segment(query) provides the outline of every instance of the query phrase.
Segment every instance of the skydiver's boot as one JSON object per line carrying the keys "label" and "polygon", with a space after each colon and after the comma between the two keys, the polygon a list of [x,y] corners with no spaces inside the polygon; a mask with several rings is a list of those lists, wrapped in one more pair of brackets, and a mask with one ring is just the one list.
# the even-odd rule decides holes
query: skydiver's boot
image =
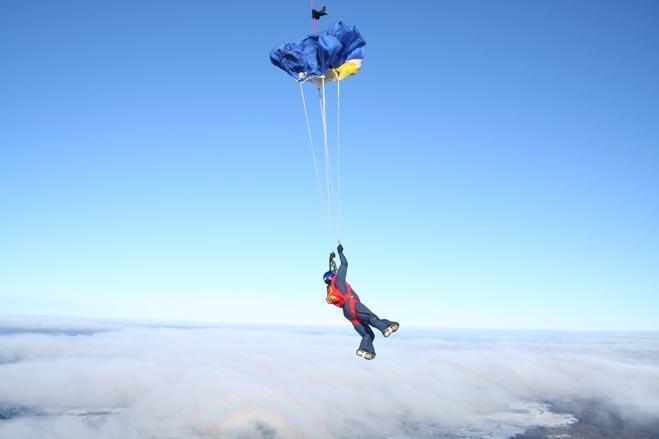
{"label": "skydiver's boot", "polygon": [[391,322],[383,332],[384,337],[389,337],[392,333],[396,332],[399,328],[399,323],[395,322]]}
{"label": "skydiver's boot", "polygon": [[[376,356],[374,347],[372,342],[373,342],[374,335],[368,326],[358,325],[360,330],[364,331],[363,336],[358,349],[356,352],[357,355],[367,360],[372,360]],[[364,328],[368,328],[367,332],[363,327]]]}
{"label": "skydiver's boot", "polygon": [[376,354],[374,352],[370,352],[366,350],[359,348],[356,352],[357,355],[367,360],[371,360],[375,358]]}

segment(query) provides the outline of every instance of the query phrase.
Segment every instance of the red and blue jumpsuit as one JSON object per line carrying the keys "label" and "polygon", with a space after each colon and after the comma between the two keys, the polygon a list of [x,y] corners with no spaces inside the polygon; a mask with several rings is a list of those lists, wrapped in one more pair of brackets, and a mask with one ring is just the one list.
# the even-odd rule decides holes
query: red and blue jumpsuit
{"label": "red and blue jumpsuit", "polygon": [[359,348],[375,354],[374,345],[373,347],[374,334],[370,326],[375,328],[382,332],[394,322],[385,319],[381,319],[361,302],[359,297],[346,280],[348,262],[341,250],[339,254],[341,264],[336,275],[332,278],[331,283],[327,288],[327,302],[336,306],[342,308],[344,316],[352,323],[355,330],[362,338]]}

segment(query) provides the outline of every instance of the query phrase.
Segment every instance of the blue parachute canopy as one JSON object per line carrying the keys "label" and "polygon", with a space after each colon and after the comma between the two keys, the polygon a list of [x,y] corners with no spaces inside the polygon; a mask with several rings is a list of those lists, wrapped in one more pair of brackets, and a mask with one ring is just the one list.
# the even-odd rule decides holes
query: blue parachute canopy
{"label": "blue parachute canopy", "polygon": [[334,68],[337,68],[348,60],[357,59],[363,59],[365,55],[365,47],[366,43],[360,33],[355,26],[349,26],[340,21],[330,25],[327,29],[326,33],[333,36],[338,39],[341,44],[341,58],[337,65],[330,66]]}
{"label": "blue parachute canopy", "polygon": [[364,58],[365,52],[365,41],[355,26],[348,26],[340,21],[329,26],[324,33],[309,35],[303,38],[283,43],[271,51],[270,55],[271,63],[280,68],[299,81],[324,75],[327,70],[338,68],[348,60],[360,60]]}

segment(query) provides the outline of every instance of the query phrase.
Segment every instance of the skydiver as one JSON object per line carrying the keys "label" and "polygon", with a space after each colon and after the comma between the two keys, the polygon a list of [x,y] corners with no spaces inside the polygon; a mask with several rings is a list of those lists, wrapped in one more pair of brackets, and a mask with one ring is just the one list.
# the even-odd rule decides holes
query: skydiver
{"label": "skydiver", "polygon": [[318,20],[323,16],[327,15],[326,8],[324,5],[320,10],[312,9],[312,19],[314,20]]}
{"label": "skydiver", "polygon": [[343,252],[343,247],[340,243],[337,248],[341,263],[337,271],[335,260],[335,252],[330,253],[330,269],[324,274],[323,279],[327,286],[326,302],[343,309],[344,316],[352,323],[355,330],[362,338],[356,354],[367,360],[372,360],[376,356],[373,344],[375,335],[369,325],[381,331],[386,338],[399,329],[399,323],[390,321],[386,319],[381,319],[360,301],[359,297],[346,280],[346,275],[348,263]]}

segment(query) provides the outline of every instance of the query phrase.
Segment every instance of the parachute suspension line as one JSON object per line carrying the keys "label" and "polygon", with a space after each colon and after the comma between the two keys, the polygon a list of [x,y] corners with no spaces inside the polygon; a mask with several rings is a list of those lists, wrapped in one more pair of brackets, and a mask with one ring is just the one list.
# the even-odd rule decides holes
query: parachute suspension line
{"label": "parachute suspension line", "polygon": [[337,210],[336,217],[337,239],[340,239],[341,231],[341,184],[340,161],[340,91],[340,86],[341,80],[338,78],[336,82],[337,86],[337,117],[336,121],[337,127],[337,166],[336,164],[337,172],[337,184],[336,205]]}
{"label": "parachute suspension line", "polygon": [[321,82],[320,107],[323,130],[323,140],[325,160],[326,188],[326,193],[328,203],[329,221],[331,225],[332,217],[331,213],[332,209],[332,205],[334,202],[334,196],[331,166],[331,159],[329,150],[327,122],[326,102],[325,85],[325,78],[321,77]]}
{"label": "parachute suspension line", "polygon": [[[302,102],[305,118],[307,129],[308,138],[310,146],[311,151],[317,186],[323,210],[327,209],[325,201],[323,197],[322,187],[320,179],[314,145],[307,108],[306,101],[304,94],[303,83],[301,82],[299,83]],[[328,216],[329,214],[329,204],[327,204]]]}

